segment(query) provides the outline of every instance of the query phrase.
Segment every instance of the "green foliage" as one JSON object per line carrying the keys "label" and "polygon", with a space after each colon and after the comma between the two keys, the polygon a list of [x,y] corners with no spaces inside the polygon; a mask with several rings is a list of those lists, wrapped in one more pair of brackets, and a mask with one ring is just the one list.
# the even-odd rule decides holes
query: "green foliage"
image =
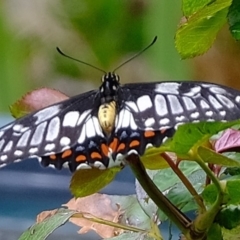
{"label": "green foliage", "polygon": [[[175,174],[171,168],[168,168],[163,171],[149,171],[149,173],[154,182],[162,192],[174,188],[183,188],[183,185],[179,186],[180,182],[181,184],[181,179]],[[190,162],[184,161],[180,163],[179,168],[183,173],[185,176],[192,180],[195,184],[201,182],[202,178],[198,175],[202,173],[202,171],[199,165],[194,162]],[[195,182],[194,179],[198,179]],[[164,181],[161,180],[164,179]]]}
{"label": "green foliage", "polygon": [[[7,23],[11,16],[4,17],[8,11],[2,2],[0,6],[3,13],[0,18],[1,48],[1,64],[0,68],[2,84],[0,90],[0,109],[7,110],[9,105],[28,90],[33,87],[46,85],[61,75],[71,76],[77,79],[84,73],[84,78],[89,79],[99,77],[98,73],[87,68],[80,67],[78,63],[67,61],[56,53],[55,48],[58,45],[75,57],[94,64],[107,70],[111,70],[125,59],[127,55],[140,50],[155,34],[159,35],[159,41],[155,47],[155,60],[148,58],[149,66],[157,66],[149,70],[149,82],[154,75],[150,74],[159,70],[159,74],[163,73],[169,79],[175,77],[182,79],[190,78],[186,73],[184,62],[180,61],[173,47],[173,29],[178,25],[177,18],[180,7],[176,4],[172,5],[165,0],[146,3],[135,1],[99,1],[95,3],[87,1],[65,1],[59,0],[54,3],[54,7],[50,4],[43,7],[50,10],[46,12],[49,23],[49,28],[45,28],[44,21],[38,20],[39,27],[31,30],[31,25],[27,26],[14,23]],[[209,0],[182,0],[183,19],[176,34],[175,44],[178,52],[183,59],[204,54],[211,46],[223,24],[228,21],[231,33],[235,39],[239,40],[239,18],[240,6],[238,0],[219,0],[215,1]],[[41,69],[35,67],[36,62],[40,63]],[[79,53],[72,54],[79,47]],[[65,39],[61,35],[68,35]],[[23,20],[27,16],[22,16]]]}
{"label": "green foliage", "polygon": [[230,28],[229,28],[232,35],[236,40],[240,40],[240,2],[237,0],[233,0],[232,4],[229,9],[228,18],[228,20]]}
{"label": "green foliage", "polygon": [[202,9],[212,2],[212,0],[182,0],[182,10],[185,17],[189,17],[195,13]]}
{"label": "green foliage", "polygon": [[239,226],[240,224],[240,206],[238,205],[229,205],[225,207],[224,207],[219,213],[216,218],[216,221],[223,227],[227,229],[233,229]]}
{"label": "green foliage", "polygon": [[134,240],[138,239],[151,240],[156,240],[156,238],[151,237],[144,235],[146,234],[138,233],[124,233],[120,235],[115,237],[111,238],[111,240],[127,240],[125,239]]}
{"label": "green foliage", "polygon": [[204,54],[212,45],[215,39],[217,34],[221,28],[226,22],[226,18],[228,13],[228,9],[231,4],[232,0],[217,0],[213,1],[209,4],[204,3],[204,8],[203,5],[199,9],[199,5],[191,7],[193,9],[187,8],[187,14],[192,13],[192,15],[187,18],[185,23],[182,24],[178,30],[176,36],[176,47],[178,51],[183,59],[193,57]]}
{"label": "green foliage", "polygon": [[[55,210],[51,211],[50,215],[34,225],[21,235],[20,240],[25,240],[30,239],[35,240],[39,239],[43,240],[47,238],[56,228],[62,225],[71,218],[77,220],[82,220],[90,222],[90,226],[92,224],[97,232],[102,231],[102,235],[104,231],[109,231],[114,233],[114,229],[109,228],[109,226],[114,227],[117,229],[122,229],[128,232],[122,234],[116,237],[109,237],[106,239],[112,239],[117,240],[126,238],[130,240],[134,240],[137,236],[141,236],[144,239],[152,240],[156,239],[159,240],[163,240],[159,231],[158,227],[158,223],[153,221],[155,215],[149,216],[145,214],[145,209],[140,206],[135,196],[126,196],[104,195],[98,194],[95,199],[98,203],[99,212],[102,213],[102,218],[110,215],[113,213],[111,208],[107,209],[103,209],[101,205],[101,200],[109,202],[113,208],[118,205],[121,209],[121,221],[117,223],[108,221],[98,217],[91,214],[91,205],[84,204],[84,211],[80,212],[76,210],[62,209],[64,208],[59,209],[55,214]],[[100,229],[96,223],[100,223],[105,225],[105,229]],[[80,202],[74,207],[78,208],[82,203]],[[96,202],[93,203],[96,205]]]}
{"label": "green foliage", "polygon": [[231,122],[225,122],[227,123],[219,122],[209,122],[191,123],[182,125],[178,127],[178,131],[175,133],[174,137],[161,146],[161,150],[173,152],[182,157],[183,158],[185,158],[187,154],[188,154],[190,150],[196,149],[201,145],[207,144],[208,141],[211,136],[238,123],[240,121],[235,121]]}
{"label": "green foliage", "polygon": [[64,209],[59,209],[56,214],[47,218],[42,222],[38,224],[36,224],[31,227],[25,232],[20,236],[19,240],[29,240],[29,239],[33,240],[37,240],[41,239],[43,240],[47,238],[52,232],[62,225],[66,223],[69,219],[75,212],[73,211],[68,210]]}
{"label": "green foliage", "polygon": [[239,160],[235,160],[225,156],[221,154],[219,154],[212,150],[207,148],[203,147],[200,146],[198,149],[198,154],[204,162],[208,163],[217,164],[224,166],[228,166],[233,167],[238,166],[238,167],[240,166],[240,162]]}
{"label": "green foliage", "polygon": [[226,24],[228,17],[229,29],[232,35],[236,40],[240,40],[240,4],[238,0],[214,0],[216,1],[208,0],[182,0],[182,7],[184,18],[180,26],[177,31],[176,35],[175,44],[177,49],[179,53],[183,59],[190,58],[204,54],[212,45],[218,33],[224,24]]}
{"label": "green foliage", "polygon": [[213,223],[209,230],[208,234],[207,235],[207,240],[215,240],[213,239],[223,240],[222,231],[222,230],[219,224],[215,223]]}
{"label": "green foliage", "polygon": [[239,239],[240,237],[240,226],[236,227],[236,228],[229,230],[222,227],[222,231],[223,237],[224,240],[232,240]]}
{"label": "green foliage", "polygon": [[120,167],[113,167],[115,168],[111,168],[103,170],[97,168],[89,169],[83,169],[75,172],[72,177],[71,182],[70,189],[72,193],[75,197],[82,197],[87,196],[99,191],[113,180],[115,176],[121,169]]}
{"label": "green foliage", "polygon": [[1,83],[0,92],[0,109],[5,110],[3,111],[8,111],[8,104],[13,102],[16,98],[21,96],[29,87],[29,83],[25,81],[25,77],[24,76],[25,72],[23,66],[25,62],[25,56],[26,54],[22,48],[22,43],[18,41],[14,36],[14,33],[9,30],[6,25],[4,17],[5,15],[1,6],[3,3],[2,1],[0,4],[0,52],[1,52],[0,57],[0,85]]}
{"label": "green foliage", "polygon": [[[236,180],[227,180],[229,181],[224,180],[221,182],[224,186],[225,190],[225,199],[226,203],[224,204],[229,205],[233,204],[237,205],[240,204],[240,191],[239,187],[240,181],[239,179],[234,179]],[[206,202],[206,203],[211,204],[213,204],[217,197],[218,193],[218,192],[215,185],[213,184],[206,186],[202,194],[202,196]]]}
{"label": "green foliage", "polygon": [[[143,8],[139,7],[130,1],[109,1],[101,0],[94,3],[93,5],[91,1],[81,1],[73,0],[75,1],[61,1],[69,19],[73,25],[76,31],[81,33],[91,46],[96,56],[105,68],[111,66],[115,63],[121,53],[123,55],[132,51],[137,51],[143,47],[145,43],[143,41],[143,31],[142,27],[144,18],[147,13]],[[121,10],[121,14],[117,14],[116,9]],[[72,6],[80,6],[77,8]],[[106,51],[107,47],[109,51]]]}
{"label": "green foliage", "polygon": [[[136,198],[131,196],[127,196],[120,198],[116,196],[110,196],[111,201],[116,202],[119,209],[126,211],[121,218],[124,225],[120,225],[104,220],[95,217],[91,217],[91,221],[121,228],[126,231],[122,236],[129,236],[128,231],[132,231],[133,222],[138,222],[137,227],[129,239],[133,239],[137,236],[141,236],[145,239],[162,239],[161,234],[158,229],[158,222],[156,219],[163,221],[169,218],[175,222],[180,228],[186,236],[199,233],[207,234],[210,240],[212,235],[220,235],[224,234],[223,227],[235,231],[240,222],[238,205],[240,205],[240,191],[238,187],[240,183],[238,171],[234,171],[234,177],[220,181],[217,179],[205,163],[218,164],[223,166],[234,167],[239,166],[239,160],[234,153],[223,155],[215,152],[211,142],[211,138],[221,142],[221,136],[226,141],[224,134],[219,134],[219,132],[230,127],[239,128],[239,121],[231,122],[211,122],[189,123],[180,126],[173,137],[159,148],[153,150],[154,154],[150,155],[153,159],[148,162],[148,166],[153,169],[158,165],[154,161],[166,161],[172,168],[150,171],[145,176],[143,165],[139,164],[141,159],[131,162],[131,156],[127,159],[131,168],[135,165],[133,170],[141,185],[147,176],[149,178],[143,188],[136,182]],[[96,169],[95,168],[76,171],[72,178],[70,187],[71,191],[76,198],[85,197],[98,191],[112,181],[117,173],[122,169],[119,167],[115,167],[104,170]],[[45,221],[34,226],[32,231],[27,232],[22,236],[26,236],[44,231],[43,236],[47,236],[58,227],[66,222],[68,218],[58,222],[52,217],[47,220],[50,227],[40,231],[42,225]],[[194,227],[189,229],[190,222],[185,225],[180,219],[185,218],[185,223],[189,220],[183,213],[194,210],[199,212],[194,221]],[[158,149],[160,153],[166,151],[175,153],[180,161],[176,164],[172,157],[167,157],[163,154],[160,158],[156,158]],[[177,218],[173,218],[169,211],[171,205],[177,208]],[[159,199],[163,197],[161,204],[155,199],[150,198],[150,192],[154,192]],[[76,210],[75,214],[81,214],[77,217],[86,218],[85,213],[88,209],[84,209],[84,212]],[[204,186],[206,176],[212,180],[213,184]],[[162,208],[165,197],[170,200],[170,205]],[[226,145],[230,150],[232,141],[229,137]],[[232,219],[226,224],[223,219]],[[112,239],[122,239],[121,235]],[[236,131],[234,136],[237,138],[239,133]],[[165,192],[165,196],[160,194],[160,191]],[[233,147],[238,147],[235,141]],[[218,138],[212,137],[215,133]],[[128,224],[131,218],[130,227]]]}
{"label": "green foliage", "polygon": [[[223,172],[226,174],[228,174],[232,176],[237,175],[237,176],[240,175],[240,168],[238,167],[231,167],[233,168],[228,168]],[[238,161],[240,158],[239,159],[239,154],[235,153],[234,154],[230,153],[232,154],[226,154],[230,157],[228,158],[234,159],[234,156],[238,155],[237,156]]]}

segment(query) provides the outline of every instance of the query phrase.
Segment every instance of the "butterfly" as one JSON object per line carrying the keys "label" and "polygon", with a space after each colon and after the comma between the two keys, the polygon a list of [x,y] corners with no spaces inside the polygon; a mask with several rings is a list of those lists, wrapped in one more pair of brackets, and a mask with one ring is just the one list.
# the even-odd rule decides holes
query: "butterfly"
{"label": "butterfly", "polygon": [[137,83],[121,85],[117,74],[111,72],[104,74],[100,88],[70,98],[27,115],[5,126],[0,129],[0,167],[4,166],[9,163],[30,158],[38,158],[43,166],[53,165],[58,169],[67,164],[72,172],[78,169],[96,167],[102,169],[121,165],[126,157],[132,153],[142,156],[148,147],[158,147],[167,139],[173,136],[178,125],[183,123],[205,121],[228,121],[240,118],[240,92],[231,88],[215,84],[200,82],[179,82]]}
{"label": "butterfly", "polygon": [[[173,136],[178,125],[189,122],[210,121],[227,121],[240,119],[240,92],[228,87],[210,83],[198,82],[178,81],[143,83],[136,83],[121,85],[119,76],[115,72],[116,68],[113,72],[104,72],[99,89],[90,91],[51,105],[20,118],[0,129],[0,168],[10,163],[30,158],[38,158],[43,166],[53,166],[58,169],[68,165],[70,171],[95,167],[101,169],[123,165],[126,157],[133,153],[142,156],[149,147],[158,147],[169,138]],[[143,52],[155,42],[156,38],[151,44],[137,55]],[[65,55],[58,49],[61,54]]]}

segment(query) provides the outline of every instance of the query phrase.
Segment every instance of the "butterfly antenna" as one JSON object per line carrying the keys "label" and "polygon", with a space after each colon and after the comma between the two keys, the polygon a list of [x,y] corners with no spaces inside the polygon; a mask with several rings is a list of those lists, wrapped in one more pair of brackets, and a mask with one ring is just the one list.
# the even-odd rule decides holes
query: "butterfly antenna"
{"label": "butterfly antenna", "polygon": [[131,61],[135,58],[142,54],[144,52],[148,49],[156,42],[157,38],[157,36],[155,36],[151,43],[146,47],[136,54],[126,61],[124,62],[116,68],[113,70],[113,73],[124,65]]}
{"label": "butterfly antenna", "polygon": [[107,72],[95,66],[80,60],[74,58],[67,55],[61,51],[59,47],[56,47],[56,48],[58,52],[59,53],[65,57],[66,57],[73,60],[81,63],[91,67],[104,73],[105,75]]}

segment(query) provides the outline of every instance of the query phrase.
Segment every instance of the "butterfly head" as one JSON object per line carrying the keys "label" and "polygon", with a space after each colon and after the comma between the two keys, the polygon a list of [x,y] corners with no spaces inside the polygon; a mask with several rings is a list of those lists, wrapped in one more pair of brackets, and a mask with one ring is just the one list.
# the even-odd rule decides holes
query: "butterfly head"
{"label": "butterfly head", "polygon": [[109,73],[104,74],[102,78],[102,83],[100,87],[101,103],[106,103],[110,102],[114,100],[115,102],[117,99],[117,94],[119,87],[120,83],[119,82],[119,76],[116,74],[112,72],[107,72]]}

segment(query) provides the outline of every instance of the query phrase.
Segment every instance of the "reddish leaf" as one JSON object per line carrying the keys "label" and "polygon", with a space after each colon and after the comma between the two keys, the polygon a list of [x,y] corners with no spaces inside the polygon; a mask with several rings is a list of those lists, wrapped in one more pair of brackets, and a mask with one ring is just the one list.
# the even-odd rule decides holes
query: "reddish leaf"
{"label": "reddish leaf", "polygon": [[44,211],[38,214],[36,219],[36,223],[40,223],[44,221],[46,219],[56,214],[58,210],[59,209],[53,209],[55,210]]}
{"label": "reddish leaf", "polygon": [[239,151],[240,149],[240,131],[238,130],[233,129],[229,129],[225,131],[224,132],[220,138],[214,143],[214,149],[218,152],[235,151]]}
{"label": "reddish leaf", "polygon": [[114,237],[117,231],[119,235],[119,233],[122,231],[113,227],[97,223],[87,219],[89,214],[89,218],[94,217],[94,216],[105,220],[117,223],[121,214],[120,206],[113,203],[111,198],[107,195],[103,194],[94,194],[89,196],[77,199],[73,198],[67,203],[63,205],[69,208],[67,209],[73,210],[84,213],[85,218],[79,218],[73,217],[69,220],[76,225],[82,227],[78,232],[79,234],[83,234],[89,231],[89,230],[93,230],[98,233],[101,237],[106,238]]}
{"label": "reddish leaf", "polygon": [[46,88],[42,88],[30,92],[26,94],[19,100],[12,105],[10,106],[10,110],[13,117],[15,118],[19,118],[27,114],[32,112],[43,108],[53,104],[64,100],[69,98],[69,97],[59,91],[52,89]]}

